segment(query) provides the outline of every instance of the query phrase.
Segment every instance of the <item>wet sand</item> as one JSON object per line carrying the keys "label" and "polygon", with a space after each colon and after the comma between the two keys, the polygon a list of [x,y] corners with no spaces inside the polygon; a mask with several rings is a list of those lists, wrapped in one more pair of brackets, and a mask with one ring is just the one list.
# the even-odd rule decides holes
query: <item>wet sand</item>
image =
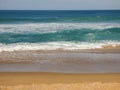
{"label": "wet sand", "polygon": [[111,73],[105,74],[81,74],[61,73],[30,73],[24,73],[20,72],[18,73],[12,72],[14,73],[0,73],[0,90],[119,90],[120,88],[120,75],[119,73],[109,74]]}
{"label": "wet sand", "polygon": [[101,50],[96,49],[92,50],[86,50],[66,51],[62,50],[44,51],[23,51],[5,52],[1,52],[0,55],[0,72],[52,72],[69,73],[116,73],[120,72],[120,50],[118,49],[105,49]]}

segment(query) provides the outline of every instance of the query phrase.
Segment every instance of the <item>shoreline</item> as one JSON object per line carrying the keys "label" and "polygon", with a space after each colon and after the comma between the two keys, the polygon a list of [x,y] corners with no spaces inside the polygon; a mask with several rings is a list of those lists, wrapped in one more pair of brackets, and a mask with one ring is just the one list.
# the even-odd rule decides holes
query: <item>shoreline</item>
{"label": "shoreline", "polygon": [[1,48],[0,46],[0,53],[5,52],[14,52],[29,51],[34,51],[49,52],[55,52],[53,51],[62,52],[120,52],[120,46],[119,42],[116,42],[116,44],[113,44],[109,42],[110,43],[106,44],[108,42],[101,44],[103,43],[99,44],[101,43],[92,43],[88,44],[90,43],[86,44],[85,42],[80,44],[67,42],[50,42],[46,43],[23,43],[7,44],[0,44]]}
{"label": "shoreline", "polygon": [[28,51],[35,52],[45,53],[49,52],[47,53],[52,52],[74,52],[89,53],[120,53],[120,44],[118,45],[102,45],[102,47],[100,48],[90,48],[86,49],[88,48],[84,49],[86,48],[81,49],[83,48],[73,49],[71,46],[71,49],[68,45],[68,49],[66,45],[66,48],[59,47],[53,48],[46,48],[48,47],[44,48],[46,47],[41,48],[43,47],[39,48],[33,47],[33,49],[29,49],[32,47],[29,48],[28,46],[28,49],[24,49],[26,47],[23,47],[23,49],[18,47],[16,46],[18,49],[15,49],[14,47],[14,50],[12,46],[11,49],[12,50],[10,50],[6,48],[6,51],[5,49],[4,51],[5,47],[2,51],[2,49],[0,49],[0,53],[7,52],[28,52],[26,51],[30,52]]}

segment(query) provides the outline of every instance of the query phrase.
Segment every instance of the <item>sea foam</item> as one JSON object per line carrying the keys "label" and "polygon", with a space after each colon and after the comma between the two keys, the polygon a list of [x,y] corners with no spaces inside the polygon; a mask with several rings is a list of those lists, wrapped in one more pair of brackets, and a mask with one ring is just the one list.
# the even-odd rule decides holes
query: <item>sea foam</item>
{"label": "sea foam", "polygon": [[0,52],[7,51],[19,51],[34,50],[60,50],[58,49],[67,50],[79,50],[83,49],[81,50],[86,49],[98,49],[103,48],[103,46],[111,45],[113,47],[117,47],[115,46],[120,45],[120,42],[114,41],[103,41],[99,42],[92,43],[88,42],[81,42],[77,43],[71,42],[54,42],[40,43],[22,43],[8,44],[0,44]]}

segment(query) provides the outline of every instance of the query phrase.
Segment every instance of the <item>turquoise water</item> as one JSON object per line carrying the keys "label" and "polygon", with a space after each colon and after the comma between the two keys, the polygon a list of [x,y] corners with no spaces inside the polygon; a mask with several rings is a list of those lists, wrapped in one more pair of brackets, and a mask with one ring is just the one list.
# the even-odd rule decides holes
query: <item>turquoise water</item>
{"label": "turquoise water", "polygon": [[59,41],[67,41],[82,42],[80,41],[85,42],[92,42],[104,40],[115,40],[120,41],[120,28],[114,28],[110,29],[98,30],[80,29],[68,30],[60,31],[52,33],[51,32],[47,33],[0,33],[0,42],[3,43],[9,44],[12,43],[26,42],[35,43],[40,42]]}
{"label": "turquoise water", "polygon": [[[108,44],[115,45],[120,43],[120,10],[112,10],[106,11],[108,10],[90,11],[66,11],[29,11],[15,11],[17,10],[10,11],[6,11],[2,10],[1,12],[0,10],[0,39],[1,51],[3,47],[4,48],[5,48],[12,44],[17,45],[15,44],[20,45],[22,44],[23,46],[27,43],[31,45],[34,44],[42,45],[44,42],[44,45],[50,45],[47,43],[52,43],[53,46],[62,46],[62,47],[66,46],[66,43],[71,44],[70,46],[74,47],[77,46],[77,47],[81,45],[84,46],[83,43],[85,43],[89,45],[94,44],[94,45],[90,47],[93,47],[99,44]],[[74,44],[76,45],[71,45]]]}

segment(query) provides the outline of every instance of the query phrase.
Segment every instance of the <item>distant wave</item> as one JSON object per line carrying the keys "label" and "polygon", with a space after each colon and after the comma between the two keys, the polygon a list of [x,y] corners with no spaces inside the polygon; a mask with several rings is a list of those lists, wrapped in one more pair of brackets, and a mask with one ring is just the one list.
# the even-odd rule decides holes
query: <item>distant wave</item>
{"label": "distant wave", "polygon": [[28,17],[23,18],[25,17],[17,17],[19,18],[15,17],[4,18],[0,18],[0,23],[11,23],[14,22],[12,23],[16,22],[14,23],[18,22],[27,23],[25,22],[29,23],[33,23],[37,22],[35,23],[40,22],[102,22],[107,21],[105,22],[115,21],[119,21],[120,19],[120,17],[119,16],[113,17],[115,16],[106,16],[108,17],[104,16],[95,16],[93,17],[69,17],[71,18],[63,17],[49,17],[45,18],[35,17],[37,18],[33,17],[35,18],[31,17],[27,18]]}
{"label": "distant wave", "polygon": [[34,33],[45,33],[52,32],[56,32],[64,30],[68,30],[81,29],[97,30],[101,30],[115,28],[120,28],[120,23],[36,23],[38,24],[34,23],[34,24],[32,23],[30,24],[0,24],[0,33],[8,32],[13,33],[31,33],[29,32]]}

